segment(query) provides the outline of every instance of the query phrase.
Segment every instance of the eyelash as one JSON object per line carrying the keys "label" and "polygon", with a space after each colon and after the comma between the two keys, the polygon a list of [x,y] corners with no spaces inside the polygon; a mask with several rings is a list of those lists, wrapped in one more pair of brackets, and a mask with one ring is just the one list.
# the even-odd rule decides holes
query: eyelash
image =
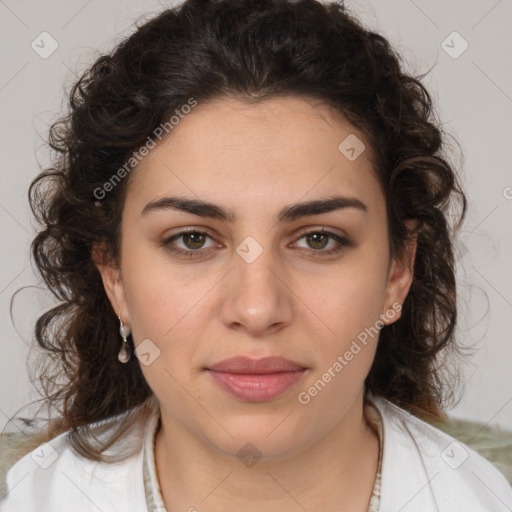
{"label": "eyelash", "polygon": [[[316,249],[311,249],[313,257],[326,257],[338,253],[345,248],[356,246],[353,242],[346,238],[329,231],[316,228],[302,233],[297,240],[300,240],[310,234],[319,234],[326,235],[341,244],[332,249],[326,250]],[[170,243],[186,234],[191,234],[189,233],[204,235],[212,239],[213,238],[208,232],[192,228],[193,229],[184,230],[161,241],[161,245],[171,252],[185,258],[197,258],[202,256],[201,249],[195,250],[189,250],[177,249],[171,246]]]}

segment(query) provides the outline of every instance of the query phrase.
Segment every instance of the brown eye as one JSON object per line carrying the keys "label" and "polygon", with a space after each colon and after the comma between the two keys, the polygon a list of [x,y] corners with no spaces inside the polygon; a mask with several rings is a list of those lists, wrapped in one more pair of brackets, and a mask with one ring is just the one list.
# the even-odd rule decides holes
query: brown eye
{"label": "brown eye", "polygon": [[329,239],[329,235],[321,232],[317,232],[313,233],[308,233],[305,237],[309,246],[314,249],[323,249],[327,246]]}
{"label": "brown eye", "polygon": [[206,237],[204,233],[198,232],[188,232],[190,233],[185,233],[181,235],[185,246],[189,249],[200,249],[204,245]]}
{"label": "brown eye", "polygon": [[[207,239],[211,239],[213,242],[213,238],[206,232],[197,230],[187,230],[176,234],[163,240],[161,243],[166,249],[180,256],[191,258],[204,256],[207,249],[214,247],[216,243],[211,243],[209,246],[205,246]],[[177,242],[181,240],[181,246]]]}
{"label": "brown eye", "polygon": [[[342,250],[347,247],[354,247],[356,244],[347,238],[338,235],[332,232],[316,229],[303,234],[298,240],[305,240],[307,247],[302,247],[308,250],[315,256],[319,256],[319,257],[332,255]],[[299,245],[295,244],[297,247],[301,247]]]}

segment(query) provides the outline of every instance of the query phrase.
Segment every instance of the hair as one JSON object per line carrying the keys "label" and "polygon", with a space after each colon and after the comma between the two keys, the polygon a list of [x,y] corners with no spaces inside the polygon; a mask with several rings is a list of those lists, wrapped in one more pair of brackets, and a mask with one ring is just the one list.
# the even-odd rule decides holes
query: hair
{"label": "hair", "polygon": [[[44,400],[58,411],[58,416],[49,421],[44,440],[67,431],[74,451],[92,460],[106,460],[105,450],[159,405],[134,356],[126,365],[117,361],[121,342],[118,319],[107,297],[95,261],[95,248],[100,247],[103,260],[118,266],[120,254],[120,222],[131,173],[120,173],[154,134],[177,111],[193,99],[200,104],[227,96],[253,105],[283,95],[321,100],[363,133],[371,148],[377,177],[386,197],[390,255],[401,258],[410,239],[417,241],[413,283],[402,307],[401,319],[381,329],[376,356],[365,382],[365,391],[382,396],[419,417],[433,422],[442,419],[454,377],[439,360],[445,349],[458,349],[454,334],[457,315],[454,258],[452,242],[465,214],[466,200],[446,151],[446,143],[429,94],[418,78],[404,72],[401,57],[384,37],[367,29],[341,5],[310,0],[189,0],[144,22],[108,54],[101,55],[70,89],[68,112],[50,127],[48,145],[55,151],[51,166],[41,171],[28,190],[32,212],[42,227],[32,242],[31,251],[38,272],[59,303],[38,318],[34,336],[45,357],[39,358],[38,378]],[[99,424],[109,436],[101,444],[92,434]],[[454,222],[449,221],[455,199],[460,207]],[[407,229],[406,220],[415,220],[415,228]],[[123,422],[112,420],[118,414],[125,414]],[[128,175],[112,183],[113,176]]]}

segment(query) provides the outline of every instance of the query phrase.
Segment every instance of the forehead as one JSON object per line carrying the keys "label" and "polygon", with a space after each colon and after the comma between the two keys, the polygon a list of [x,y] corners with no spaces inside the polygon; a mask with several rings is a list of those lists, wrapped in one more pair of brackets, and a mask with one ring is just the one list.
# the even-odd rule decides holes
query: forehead
{"label": "forehead", "polygon": [[238,207],[288,203],[290,200],[313,199],[336,193],[364,198],[371,203],[383,200],[380,185],[375,176],[371,150],[363,135],[342,117],[320,101],[299,97],[272,98],[257,104],[248,104],[232,98],[224,98],[197,105],[174,126],[169,136],[152,149],[132,173],[127,199],[137,201],[141,210],[145,201],[153,200],[158,196],[182,194],[231,205],[235,211]]}

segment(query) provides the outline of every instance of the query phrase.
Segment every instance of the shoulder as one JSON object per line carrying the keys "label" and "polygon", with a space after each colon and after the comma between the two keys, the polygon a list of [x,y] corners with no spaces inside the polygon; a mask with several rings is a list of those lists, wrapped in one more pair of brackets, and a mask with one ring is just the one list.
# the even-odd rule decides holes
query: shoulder
{"label": "shoulder", "polygon": [[383,421],[384,441],[382,475],[381,511],[424,512],[436,510],[440,512],[495,512],[512,510],[512,488],[504,476],[488,461],[471,448],[381,397],[369,397],[381,414]]}
{"label": "shoulder", "polygon": [[133,429],[121,442],[116,443],[105,453],[113,455],[129,445],[131,454],[119,462],[111,463],[95,462],[81,456],[73,450],[67,432],[39,446],[20,459],[8,470],[6,478],[6,494],[0,505],[0,512],[62,512],[72,510],[79,510],[85,512],[101,510],[116,511],[147,511],[142,474],[142,460],[144,428]]}

